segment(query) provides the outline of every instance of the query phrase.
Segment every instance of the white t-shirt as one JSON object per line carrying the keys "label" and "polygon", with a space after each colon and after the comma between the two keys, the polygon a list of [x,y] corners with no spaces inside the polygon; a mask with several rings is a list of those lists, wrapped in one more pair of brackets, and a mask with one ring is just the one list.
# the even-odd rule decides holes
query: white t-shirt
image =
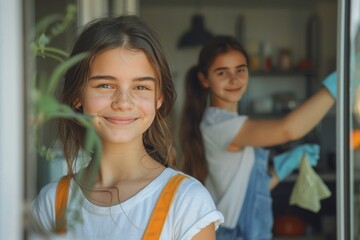
{"label": "white t-shirt", "polygon": [[[97,239],[101,240],[105,239],[109,240],[130,239],[132,240],[141,239],[151,214],[159,196],[164,187],[170,178],[179,172],[167,167],[158,177],[134,196],[122,203],[111,207],[100,207],[88,201],[80,191],[73,191],[79,189],[75,182],[71,181],[68,205],[69,211],[67,217],[67,239],[84,239],[88,240]],[[189,177],[183,181],[178,189],[168,214],[160,239],[166,240],[173,239],[177,239],[181,240],[190,239],[194,236],[203,228],[211,223],[215,223],[216,230],[219,224],[223,222],[223,215],[216,208],[211,197],[206,189],[200,182],[193,178]],[[53,182],[44,187],[32,204],[32,219],[35,230],[40,231],[53,232],[55,224],[55,198],[58,182]]]}
{"label": "white t-shirt", "polygon": [[230,152],[226,150],[228,146],[238,133],[247,117],[238,115],[237,113],[228,111],[220,108],[208,107],[205,111],[200,127],[203,139],[205,150],[205,154],[208,166],[208,174],[205,185],[213,198],[218,209],[224,216],[225,220],[222,226],[230,228],[235,227],[239,217],[245,196],[250,175],[255,160],[254,147],[245,147],[241,150],[236,152]]}

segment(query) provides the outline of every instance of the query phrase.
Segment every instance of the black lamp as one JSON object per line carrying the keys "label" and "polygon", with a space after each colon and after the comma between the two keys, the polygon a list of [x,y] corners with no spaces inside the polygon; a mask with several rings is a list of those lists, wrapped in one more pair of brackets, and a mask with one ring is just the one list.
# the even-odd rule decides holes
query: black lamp
{"label": "black lamp", "polygon": [[208,41],[213,35],[209,31],[205,29],[204,19],[202,15],[198,14],[196,14],[192,17],[191,28],[191,29],[185,32],[181,37],[178,43],[178,48],[182,48],[189,47],[198,46],[202,45]]}

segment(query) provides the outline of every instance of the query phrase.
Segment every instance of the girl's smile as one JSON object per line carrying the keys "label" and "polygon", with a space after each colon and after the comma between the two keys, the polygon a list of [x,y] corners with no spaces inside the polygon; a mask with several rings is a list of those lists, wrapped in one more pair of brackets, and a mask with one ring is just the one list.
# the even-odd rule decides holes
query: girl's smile
{"label": "girl's smile", "polygon": [[138,118],[136,117],[102,117],[108,122],[117,126],[126,126],[135,122]]}
{"label": "girl's smile", "polygon": [[225,91],[232,92],[237,92],[241,90],[243,88],[240,87],[238,88],[225,89]]}

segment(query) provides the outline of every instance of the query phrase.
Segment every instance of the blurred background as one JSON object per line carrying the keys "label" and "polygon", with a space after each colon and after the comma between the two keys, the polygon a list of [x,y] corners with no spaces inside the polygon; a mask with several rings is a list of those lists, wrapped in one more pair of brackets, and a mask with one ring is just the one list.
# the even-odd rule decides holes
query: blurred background
{"label": "blurred background", "polygon": [[[295,1],[264,1],[236,0],[218,1],[214,0],[202,1],[179,1],[156,0],[152,1],[140,1],[140,15],[158,34],[167,54],[178,96],[172,120],[178,159],[182,160],[177,136],[182,106],[184,99],[184,81],[187,70],[195,64],[204,39],[212,35],[225,34],[235,36],[246,48],[250,57],[250,74],[248,90],[240,101],[239,112],[256,119],[279,118],[291,110],[320,88],[321,80],[328,74],[336,69],[337,41],[337,20],[338,4],[337,0]],[[316,170],[334,195],[322,202],[322,207],[320,213],[314,213],[289,204],[289,199],[297,177],[297,172],[288,178],[273,191],[274,229],[275,239],[336,239],[336,139],[335,135],[336,123],[335,106],[326,117],[314,130],[301,140],[269,149],[275,154],[287,150],[301,143],[318,143],[321,147],[321,157]]]}
{"label": "blurred background", "polygon": [[[321,155],[316,171],[331,190],[333,196],[321,202],[321,211],[316,214],[289,204],[289,198],[297,177],[296,171],[273,191],[273,205],[275,217],[274,239],[359,239],[359,176],[360,166],[358,137],[359,120],[357,106],[358,75],[350,73],[356,72],[358,47],[360,0],[271,0],[84,0],[15,0],[10,2],[0,1],[0,54],[8,57],[0,63],[1,102],[0,109],[2,113],[0,124],[0,174],[1,178],[0,193],[0,211],[11,218],[0,218],[0,239],[28,239],[26,224],[23,220],[29,202],[45,184],[67,173],[61,151],[54,150],[50,159],[31,151],[34,140],[29,132],[30,125],[27,120],[31,106],[28,81],[33,67],[29,62],[29,51],[30,33],[37,22],[53,13],[65,14],[67,5],[74,4],[77,10],[75,18],[60,35],[51,40],[53,45],[66,51],[71,51],[74,38],[84,24],[98,17],[131,14],[139,15],[158,35],[166,53],[178,95],[174,111],[168,120],[174,134],[177,159],[181,162],[181,153],[178,142],[179,122],[184,96],[184,80],[187,70],[196,63],[201,46],[208,37],[219,34],[233,35],[245,46],[250,56],[250,78],[249,87],[239,106],[239,112],[260,119],[280,117],[291,110],[321,87],[321,80],[329,73],[337,69],[339,73],[339,97],[337,104],[317,127],[302,140],[270,149],[275,153],[283,151],[302,143],[318,143],[321,147]],[[54,137],[55,125],[49,121],[40,130],[40,139],[36,140],[47,147]],[[49,75],[56,66],[56,62],[41,58],[36,60],[35,69],[45,75]],[[15,79],[10,90],[8,86],[10,78]],[[355,65],[350,63],[350,59],[355,59]]]}

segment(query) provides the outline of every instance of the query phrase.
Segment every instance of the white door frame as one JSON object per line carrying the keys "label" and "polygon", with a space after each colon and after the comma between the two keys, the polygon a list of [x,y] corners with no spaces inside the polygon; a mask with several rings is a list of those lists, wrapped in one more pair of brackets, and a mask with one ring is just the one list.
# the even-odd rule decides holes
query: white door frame
{"label": "white door frame", "polygon": [[23,185],[24,181],[24,153],[25,149],[24,144],[24,86],[23,45],[24,41],[23,32],[23,1],[19,0],[4,1],[0,0],[0,5],[0,103],[0,206],[0,239],[23,239],[24,228],[23,223],[24,189]]}
{"label": "white door frame", "polygon": [[113,15],[130,14],[139,15],[139,0],[106,0],[108,1],[102,0],[77,0],[78,20],[78,26],[82,26],[87,23],[97,18],[102,17]]}

